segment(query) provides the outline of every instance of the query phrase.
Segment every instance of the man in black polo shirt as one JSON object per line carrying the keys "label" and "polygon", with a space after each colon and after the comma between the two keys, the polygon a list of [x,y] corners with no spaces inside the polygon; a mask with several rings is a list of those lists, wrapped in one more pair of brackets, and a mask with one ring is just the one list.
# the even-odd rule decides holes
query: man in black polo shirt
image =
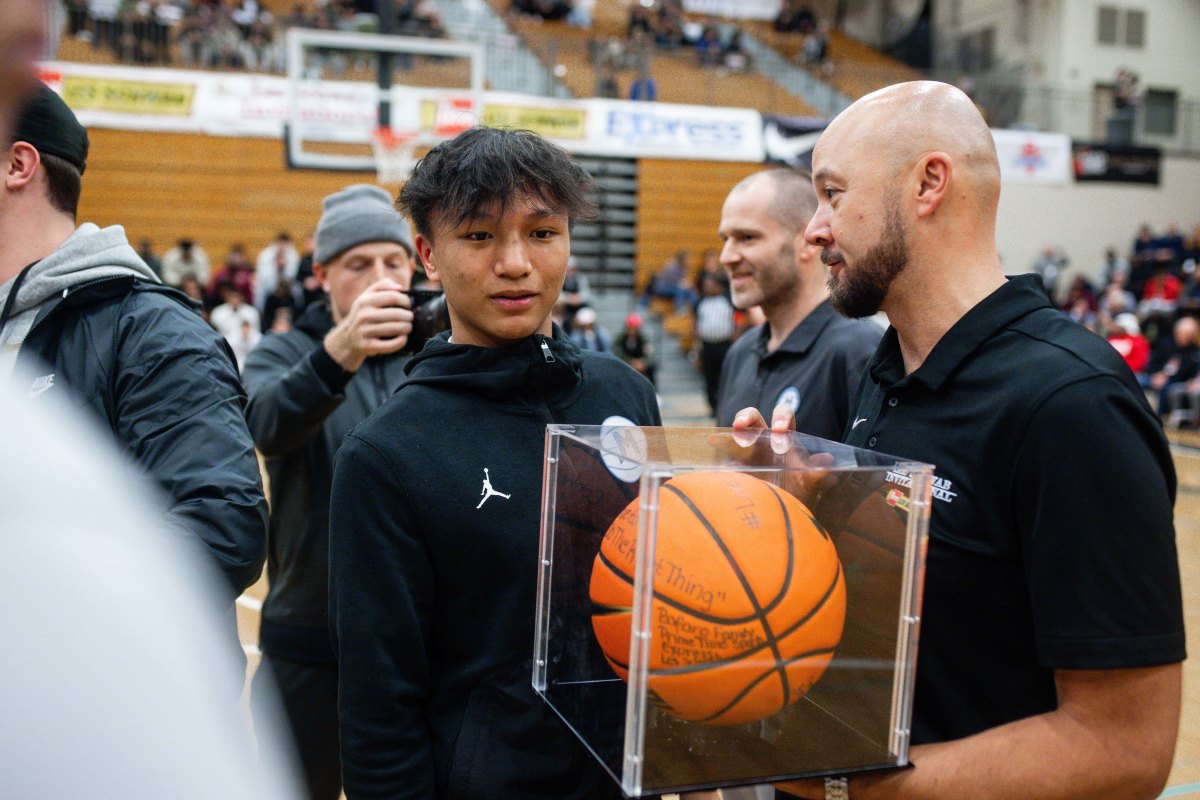
{"label": "man in black polo shirt", "polygon": [[872,321],[847,319],[837,314],[828,302],[827,271],[820,259],[820,248],[804,242],[804,230],[818,203],[808,173],[786,168],[775,168],[749,175],[732,189],[723,206],[719,234],[724,241],[720,259],[730,277],[733,302],[740,310],[760,305],[767,322],[746,332],[732,345],[723,362],[716,413],[718,425],[729,426],[738,410],[755,406],[764,416],[780,404],[795,414],[798,431],[829,439],[838,439],[848,423],[852,396],[883,331]]}
{"label": "man in black polo shirt", "polygon": [[[1129,370],[1111,347],[1049,307],[1035,275],[1006,280],[997,257],[994,231],[1001,177],[989,128],[965,94],[946,84],[918,82],[888,87],[858,100],[829,126],[814,151],[814,180],[821,203],[806,233],[831,269],[832,303],[856,318],[884,310],[892,323],[869,367],[846,438],[849,444],[936,464],[912,731],[912,770],[840,780],[796,782],[782,788],[803,797],[902,798],[1153,798],[1169,774],[1179,721],[1184,633],[1172,514],[1176,480],[1164,435]],[[773,426],[786,425],[789,415],[777,408]]]}

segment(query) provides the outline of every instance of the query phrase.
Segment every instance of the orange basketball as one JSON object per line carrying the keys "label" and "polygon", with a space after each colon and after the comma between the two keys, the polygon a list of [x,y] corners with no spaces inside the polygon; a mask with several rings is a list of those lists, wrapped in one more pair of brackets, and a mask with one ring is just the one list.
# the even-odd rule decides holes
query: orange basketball
{"label": "orange basketball", "polygon": [[[717,725],[736,725],[766,718],[800,699],[823,674],[841,637],[845,615],[845,584],[838,555],[829,537],[799,500],[771,484],[741,472],[685,473],[664,483],[659,492],[648,679],[649,701],[679,718]],[[593,606],[592,626],[606,659],[622,680],[628,677],[633,586],[639,506],[637,498],[621,512],[606,533],[593,566],[589,592]]]}

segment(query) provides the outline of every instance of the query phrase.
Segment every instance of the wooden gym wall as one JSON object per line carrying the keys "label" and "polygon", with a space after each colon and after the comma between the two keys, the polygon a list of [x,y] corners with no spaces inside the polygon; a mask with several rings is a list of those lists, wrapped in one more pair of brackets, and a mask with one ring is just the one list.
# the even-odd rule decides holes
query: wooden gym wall
{"label": "wooden gym wall", "polygon": [[698,270],[702,252],[708,248],[720,248],[721,242],[717,234],[723,202],[729,190],[741,179],[767,167],[760,163],[694,161],[658,159],[640,159],[639,164],[638,188],[637,273],[636,284],[640,291],[665,261],[682,248],[691,251],[691,269]]}
{"label": "wooden gym wall", "polygon": [[[206,250],[216,269],[234,243],[243,243],[251,260],[281,230],[289,231],[299,248],[320,217],[321,198],[354,182],[374,182],[375,174],[286,169],[282,140],[129,131],[95,128],[89,132],[92,143],[78,219],[102,225],[123,224],[132,244],[148,237],[160,255],[182,237],[193,237]],[[643,159],[639,161],[638,195],[637,284],[640,288],[667,258],[683,247],[692,251],[694,269],[704,248],[721,245],[716,233],[722,204],[729,189],[742,178],[765,167],[760,163]]]}
{"label": "wooden gym wall", "polygon": [[289,232],[298,248],[303,248],[303,238],[314,229],[321,213],[321,198],[354,182],[375,182],[375,173],[287,170],[282,140],[145,132],[92,128],[89,162],[84,178],[78,219],[102,225],[122,224],[135,248],[141,238],[150,238],[159,256],[183,237],[195,238],[210,257],[215,272],[234,243],[243,243],[251,262],[281,229]]}

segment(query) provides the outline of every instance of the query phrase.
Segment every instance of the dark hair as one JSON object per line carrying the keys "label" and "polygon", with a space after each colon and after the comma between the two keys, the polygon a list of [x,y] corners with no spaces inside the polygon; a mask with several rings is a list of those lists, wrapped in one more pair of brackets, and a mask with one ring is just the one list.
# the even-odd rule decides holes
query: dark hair
{"label": "dark hair", "polygon": [[52,206],[58,210],[76,217],[82,189],[82,175],[79,169],[69,162],[57,156],[39,151],[42,167],[46,175],[47,187],[47,196]]}
{"label": "dark hair", "polygon": [[396,207],[410,216],[417,232],[429,238],[434,222],[443,222],[454,228],[494,204],[501,215],[515,196],[524,195],[537,198],[566,214],[570,223],[594,219],[598,212],[592,194],[592,177],[561,148],[531,131],[480,126],[472,128],[436,146],[418,161],[398,197]]}

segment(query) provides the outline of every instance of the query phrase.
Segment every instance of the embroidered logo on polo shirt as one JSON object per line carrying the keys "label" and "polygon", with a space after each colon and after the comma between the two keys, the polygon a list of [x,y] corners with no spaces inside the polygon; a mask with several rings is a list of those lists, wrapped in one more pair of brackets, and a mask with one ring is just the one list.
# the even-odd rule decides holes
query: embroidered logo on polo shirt
{"label": "embroidered logo on polo shirt", "polygon": [[787,388],[781,392],[774,405],[776,407],[780,405],[785,405],[794,415],[800,407],[801,395],[799,389],[793,386]]}
{"label": "embroidered logo on polo shirt", "polygon": [[[958,493],[952,489],[953,483],[948,478],[934,476],[931,493],[934,498],[951,504]],[[906,487],[911,487],[911,477],[905,474],[893,471],[889,471],[886,476],[886,481]]]}

